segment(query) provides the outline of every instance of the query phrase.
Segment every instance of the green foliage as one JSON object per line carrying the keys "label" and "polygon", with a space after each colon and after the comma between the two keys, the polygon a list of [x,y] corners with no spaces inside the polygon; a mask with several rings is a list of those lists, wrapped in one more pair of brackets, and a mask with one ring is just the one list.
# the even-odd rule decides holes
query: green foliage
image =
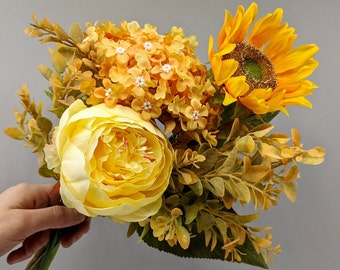
{"label": "green foliage", "polygon": [[[160,211],[148,221],[130,226],[129,235],[136,229],[142,240],[149,245],[182,257],[212,258],[246,263],[267,269],[267,259],[271,260],[271,256],[280,252],[279,245],[272,247],[271,235],[267,234],[264,238],[259,237],[256,233],[268,230],[270,227],[258,228],[248,225],[260,215],[256,214],[240,216],[232,209],[235,202],[246,204],[253,203],[255,208],[261,207],[265,211],[276,205],[281,193],[285,194],[289,200],[295,201],[296,191],[296,179],[300,176],[296,163],[303,160],[310,163],[318,162],[323,153],[319,147],[304,151],[300,142],[300,136],[296,130],[292,130],[292,137],[293,145],[287,145],[290,140],[285,134],[270,134],[274,126],[264,121],[271,119],[276,114],[271,114],[255,121],[244,121],[238,118],[226,126],[226,133],[218,134],[219,143],[215,148],[207,143],[198,144],[194,147],[175,150],[175,166],[172,176],[172,183],[164,195],[164,203]],[[188,231],[190,236],[188,248],[184,249],[179,240],[183,235],[183,231],[186,239]],[[172,215],[175,210],[179,215]],[[310,157],[304,159],[308,152]],[[200,245],[200,249],[194,248]]]}
{"label": "green foliage", "polygon": [[[223,239],[220,234],[217,234],[217,241],[216,246],[212,251],[209,247],[201,248],[205,246],[205,236],[201,233],[196,235],[195,237],[191,238],[190,245],[187,249],[183,249],[179,246],[171,246],[165,241],[159,241],[152,235],[152,231],[150,230],[143,234],[143,228],[138,226],[136,230],[146,244],[161,251],[167,252],[180,257],[189,258],[214,259],[225,261],[234,261],[231,254],[225,259],[225,253],[223,249]],[[265,261],[262,255],[257,252],[253,245],[251,240],[247,237],[245,241],[242,245],[238,246],[238,251],[240,252],[241,260],[244,263],[255,266],[265,269],[268,269],[268,266]]]}

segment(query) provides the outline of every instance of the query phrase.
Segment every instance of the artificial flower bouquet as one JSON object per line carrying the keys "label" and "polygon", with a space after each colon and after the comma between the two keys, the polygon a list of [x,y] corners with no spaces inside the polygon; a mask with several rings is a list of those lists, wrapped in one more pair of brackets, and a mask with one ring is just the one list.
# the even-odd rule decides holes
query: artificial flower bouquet
{"label": "artificial flower bouquet", "polygon": [[[33,102],[25,85],[17,93],[24,112],[14,111],[18,127],[7,128],[4,132],[12,138],[22,140],[38,154],[40,176],[55,178],[63,203],[90,217],[105,216],[117,223],[129,223],[128,236],[137,233],[142,241],[153,247],[184,257],[217,259],[240,262],[266,268],[274,255],[280,252],[280,246],[272,243],[269,227],[259,228],[251,224],[260,214],[239,215],[237,211],[242,205],[251,204],[257,209],[267,210],[276,205],[282,192],[294,203],[296,195],[296,180],[299,176],[298,163],[317,165],[324,161],[325,152],[322,147],[303,150],[298,130],[292,128],[291,137],[275,132],[270,122],[280,111],[288,115],[287,107],[292,105],[313,106],[306,98],[317,85],[306,79],[319,64],[313,57],[319,49],[313,44],[293,47],[296,36],[293,28],[282,22],[283,10],[279,9],[255,21],[258,8],[254,2],[246,9],[240,5],[234,16],[226,10],[224,23],[217,38],[210,37],[208,49],[209,65],[203,65],[194,52],[198,44],[195,36],[185,36],[182,28],[172,27],[168,34],[159,34],[155,26],[147,24],[142,27],[135,21],[129,22],[124,21],[117,25],[107,21],[93,24],[88,23],[84,31],[79,24],[72,24],[68,32],[46,18],[39,21],[33,15],[33,23],[25,32],[32,37],[38,37],[42,43],[51,42],[55,44],[55,49],[49,49],[52,61],[52,68],[40,64],[39,69],[50,85],[45,92],[51,100],[49,110],[58,120],[57,126],[44,114],[42,104]],[[61,231],[54,231],[50,242],[30,263],[27,269],[48,269],[58,247]]]}

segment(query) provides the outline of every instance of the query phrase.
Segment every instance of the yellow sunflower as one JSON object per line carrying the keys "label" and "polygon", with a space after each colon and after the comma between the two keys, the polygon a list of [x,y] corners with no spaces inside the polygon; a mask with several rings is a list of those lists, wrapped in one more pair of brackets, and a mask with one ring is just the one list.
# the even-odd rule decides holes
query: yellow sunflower
{"label": "yellow sunflower", "polygon": [[237,101],[257,114],[263,114],[280,110],[287,114],[286,106],[293,105],[301,105],[311,108],[312,104],[304,97],[313,93],[311,89],[318,88],[315,84],[305,78],[312,74],[319,62],[312,58],[318,52],[318,47],[314,43],[293,48],[293,44],[297,36],[294,28],[288,27],[288,23],[281,23],[284,11],[280,8],[256,21],[258,5],[253,2],[246,11],[243,6],[239,6],[234,17],[226,10],[224,23],[220,31],[217,42],[217,51],[213,50],[214,40],[210,36],[208,53],[211,64],[211,68],[217,85],[223,85],[223,90],[225,94],[223,105],[228,105]]}

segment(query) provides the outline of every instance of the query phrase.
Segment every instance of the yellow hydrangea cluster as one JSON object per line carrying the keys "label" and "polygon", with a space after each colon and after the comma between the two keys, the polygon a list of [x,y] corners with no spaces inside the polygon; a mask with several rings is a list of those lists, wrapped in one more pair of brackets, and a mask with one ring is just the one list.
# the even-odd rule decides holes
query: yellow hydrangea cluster
{"label": "yellow hydrangea cluster", "polygon": [[[80,30],[80,26],[74,23],[68,36],[65,32],[63,40],[66,46],[60,43],[56,50],[50,49],[55,72],[45,66],[40,66],[40,70],[50,81],[52,85],[52,94],[57,103],[62,103],[68,107],[76,98],[83,98],[89,106],[104,103],[111,108],[118,104],[128,106],[139,112],[144,120],[157,119],[165,125],[166,134],[176,128],[188,131],[207,129],[207,124],[213,125],[219,112],[219,106],[211,106],[207,103],[216,90],[208,78],[206,66],[202,64],[195,53],[198,43],[195,36],[185,36],[182,28],[172,27],[171,32],[164,35],[158,34],[155,26],[147,24],[142,28],[136,21],[130,22],[124,21],[118,26],[110,22],[92,25],[88,23],[84,33]],[[34,18],[38,28],[26,30],[32,36],[39,36],[43,34],[39,28],[56,30],[55,26],[51,25],[46,18],[39,22]],[[63,112],[63,107],[59,110],[55,109],[59,115]],[[52,41],[43,38],[42,42]],[[62,39],[62,33],[58,37]]]}

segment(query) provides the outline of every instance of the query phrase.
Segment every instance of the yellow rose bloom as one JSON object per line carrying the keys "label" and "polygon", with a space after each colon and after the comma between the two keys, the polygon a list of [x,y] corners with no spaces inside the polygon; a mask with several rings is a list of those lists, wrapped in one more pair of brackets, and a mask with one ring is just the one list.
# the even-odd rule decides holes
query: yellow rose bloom
{"label": "yellow rose bloom", "polygon": [[[74,208],[81,213],[91,217],[99,215],[106,216],[119,223],[140,221],[156,213],[161,206],[163,193],[167,188],[172,169],[173,152],[172,148],[164,134],[152,124],[141,119],[140,114],[130,108],[119,105],[109,109],[104,103],[88,108],[80,100],[76,100],[63,114],[55,135],[55,144],[60,162],[60,178],[60,191],[63,202],[66,206]],[[46,157],[47,162],[53,159]],[[52,152],[48,150],[45,155]]]}
{"label": "yellow rose bloom", "polygon": [[312,104],[304,97],[313,93],[312,89],[317,87],[314,83],[304,78],[311,75],[318,65],[317,61],[312,58],[318,51],[318,47],[313,44],[303,45],[293,49],[294,42],[297,36],[294,28],[288,27],[288,23],[281,23],[284,11],[280,8],[255,21],[258,7],[256,3],[252,3],[246,11],[240,4],[234,17],[226,10],[224,25],[221,29],[217,41],[217,51],[213,49],[214,41],[210,36],[208,54],[216,85],[222,85],[225,96],[223,103],[226,106],[237,101],[257,114],[263,114],[280,110],[287,114],[286,106],[297,105],[312,107]]}

